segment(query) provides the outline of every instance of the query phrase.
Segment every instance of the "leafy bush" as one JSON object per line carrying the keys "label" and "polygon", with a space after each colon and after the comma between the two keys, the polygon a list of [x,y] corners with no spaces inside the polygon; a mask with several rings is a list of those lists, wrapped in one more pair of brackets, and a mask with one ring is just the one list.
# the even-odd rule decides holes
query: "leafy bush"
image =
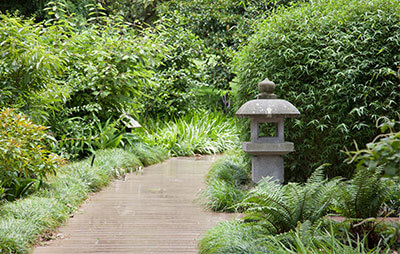
{"label": "leafy bush", "polygon": [[59,0],[55,1],[49,0],[33,0],[29,1],[21,0],[11,0],[4,2],[0,3],[0,11],[12,13],[17,12],[22,15],[26,17],[34,17],[36,21],[42,21],[48,18],[48,14],[45,7],[52,6],[55,2],[59,5],[63,7],[67,13],[75,13],[79,19],[87,18],[88,12],[87,8],[84,7],[89,4],[93,4],[97,1],[93,0],[82,0],[78,1],[72,0]]}
{"label": "leafy bush", "polygon": [[[384,118],[386,120],[381,124],[379,126],[381,130],[382,134],[376,137],[373,142],[367,144],[365,149],[358,150],[358,146],[356,151],[346,153],[352,158],[349,163],[353,162],[357,162],[357,168],[363,167],[372,170],[382,170],[388,176],[400,176],[400,131],[394,132],[393,128],[400,123],[395,121]],[[385,133],[388,129],[390,133]]]}
{"label": "leafy bush", "polygon": [[157,6],[158,15],[175,21],[177,27],[182,27],[192,32],[196,35],[204,42],[206,49],[203,53],[207,59],[204,64],[205,74],[205,81],[210,87],[220,89],[228,89],[228,84],[234,77],[230,64],[233,54],[254,30],[255,24],[267,16],[269,12],[278,6],[288,4],[296,1],[290,0],[277,1],[229,0],[197,0],[189,1],[173,0],[171,1],[166,1]]}
{"label": "leafy bush", "polygon": [[64,45],[64,57],[69,60],[65,71],[62,77],[71,88],[72,92],[66,104],[68,117],[85,116],[90,117],[94,112],[103,123],[110,117],[117,119],[124,111],[128,112],[139,113],[142,108],[142,97],[147,95],[142,92],[144,87],[153,85],[150,79],[153,73],[152,69],[158,65],[164,48],[150,31],[139,35],[118,17],[112,18],[100,17],[101,26],[95,23],[82,31],[70,33],[71,37]]}
{"label": "leafy bush", "polygon": [[125,20],[132,23],[147,24],[151,24],[156,18],[156,6],[161,0],[138,0],[134,1],[126,0],[119,0],[115,1],[111,0],[100,0],[99,2],[105,7],[110,14],[115,14],[123,16]]}
{"label": "leafy bush", "polygon": [[179,117],[183,115],[199,108],[199,97],[195,92],[196,88],[205,86],[201,61],[204,57],[203,55],[204,47],[203,42],[189,30],[179,27],[175,27],[172,20],[164,20],[156,27],[159,39],[168,49],[159,66],[154,69],[155,73],[153,77],[154,87],[146,86],[143,92],[149,96],[144,98],[144,116],[146,119],[151,118],[171,119],[173,117]]}
{"label": "leafy bush", "polygon": [[[68,94],[68,90],[61,86],[56,78],[64,69],[64,60],[59,56],[48,41],[60,35],[57,31],[50,31],[43,27],[42,23],[35,24],[31,19],[27,20],[23,20],[18,17],[2,14],[0,14],[0,53],[1,57],[0,62],[0,107],[8,107],[19,108],[30,113],[30,115],[40,119],[42,115],[48,115],[51,110],[55,110],[56,102],[63,101]],[[35,114],[35,111],[40,111],[40,114]]]}
{"label": "leafy bush", "polygon": [[311,174],[310,170],[325,162],[334,166],[326,173],[331,177],[339,175],[350,177],[353,171],[350,166],[342,163],[346,155],[338,153],[344,146],[351,147],[353,140],[363,146],[378,134],[373,127],[377,119],[382,115],[393,119],[400,102],[400,92],[398,68],[400,61],[400,53],[398,45],[400,41],[400,1],[378,0],[369,1],[347,0],[330,1],[320,0],[279,10],[273,15],[267,18],[258,28],[258,32],[253,36],[248,44],[237,56],[234,66],[237,78],[232,85],[239,105],[252,98],[257,92],[257,84],[267,77],[278,85],[276,91],[279,98],[286,99],[295,105],[302,114],[300,118],[287,124],[287,139],[295,142],[297,152],[288,155],[286,161],[287,180],[302,180]]}
{"label": "leafy bush", "polygon": [[51,154],[45,147],[45,143],[49,141],[49,137],[45,131],[45,127],[33,124],[29,119],[11,109],[1,109],[0,116],[1,121],[0,128],[0,195],[4,195],[7,200],[14,200],[24,195],[30,191],[33,186],[37,189],[49,174],[56,174],[57,167],[63,163],[63,160],[55,154]]}

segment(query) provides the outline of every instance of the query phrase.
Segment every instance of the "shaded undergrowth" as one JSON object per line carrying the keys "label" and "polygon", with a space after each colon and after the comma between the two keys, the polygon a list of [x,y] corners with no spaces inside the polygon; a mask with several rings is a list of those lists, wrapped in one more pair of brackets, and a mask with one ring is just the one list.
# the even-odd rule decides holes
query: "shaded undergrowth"
{"label": "shaded undergrowth", "polygon": [[143,139],[149,144],[163,147],[175,156],[188,156],[196,154],[213,154],[232,149],[238,145],[238,132],[236,123],[234,118],[227,117],[223,113],[199,112],[165,123],[162,120],[150,125],[149,132],[143,135]]}

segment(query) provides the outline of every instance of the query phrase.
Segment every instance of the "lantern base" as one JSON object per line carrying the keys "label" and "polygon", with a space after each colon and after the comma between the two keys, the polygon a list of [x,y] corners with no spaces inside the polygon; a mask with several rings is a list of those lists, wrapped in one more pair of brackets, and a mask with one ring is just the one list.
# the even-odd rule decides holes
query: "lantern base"
{"label": "lantern base", "polygon": [[284,179],[284,162],[282,156],[272,155],[256,156],[258,155],[252,157],[252,178],[253,182],[258,182],[263,178],[268,176],[272,176],[274,180],[278,180],[279,183],[283,183]]}

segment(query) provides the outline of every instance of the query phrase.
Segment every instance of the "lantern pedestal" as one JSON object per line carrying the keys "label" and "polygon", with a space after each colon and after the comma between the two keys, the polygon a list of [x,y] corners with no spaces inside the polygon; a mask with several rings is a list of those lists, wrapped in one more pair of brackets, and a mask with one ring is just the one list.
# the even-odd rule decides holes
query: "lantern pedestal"
{"label": "lantern pedestal", "polygon": [[284,180],[284,165],[283,158],[279,155],[283,155],[294,151],[294,145],[292,142],[276,143],[261,143],[243,142],[243,150],[249,154],[253,155],[252,160],[252,180],[255,182],[259,182],[263,177],[268,176],[272,176],[274,180],[278,180],[281,184]]}
{"label": "lantern pedestal", "polygon": [[259,182],[263,177],[267,176],[271,176],[272,180],[276,180],[280,183],[283,183],[284,179],[284,162],[282,157],[280,156],[276,156],[273,155],[269,156],[253,156],[252,159],[252,181],[255,182]]}

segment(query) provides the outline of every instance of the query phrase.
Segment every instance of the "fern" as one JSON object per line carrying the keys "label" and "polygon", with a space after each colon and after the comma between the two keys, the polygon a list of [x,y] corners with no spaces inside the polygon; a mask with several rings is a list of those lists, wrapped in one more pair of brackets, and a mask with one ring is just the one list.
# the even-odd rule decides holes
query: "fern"
{"label": "fern", "polygon": [[260,182],[256,188],[249,192],[247,196],[241,204],[246,210],[247,215],[246,220],[255,220],[264,225],[272,233],[279,233],[286,232],[296,227],[299,222],[309,221],[312,223],[316,221],[327,213],[328,209],[331,205],[335,194],[337,190],[340,178],[329,181],[325,179],[320,166],[313,174],[305,184],[291,183],[284,186],[277,183],[270,178],[265,178]]}
{"label": "fern", "polygon": [[388,190],[385,184],[381,179],[381,174],[379,170],[374,170],[359,166],[353,179],[347,183],[343,183],[338,194],[340,198],[336,202],[335,211],[344,216],[350,218],[366,218],[378,216],[380,208],[388,195]]}

